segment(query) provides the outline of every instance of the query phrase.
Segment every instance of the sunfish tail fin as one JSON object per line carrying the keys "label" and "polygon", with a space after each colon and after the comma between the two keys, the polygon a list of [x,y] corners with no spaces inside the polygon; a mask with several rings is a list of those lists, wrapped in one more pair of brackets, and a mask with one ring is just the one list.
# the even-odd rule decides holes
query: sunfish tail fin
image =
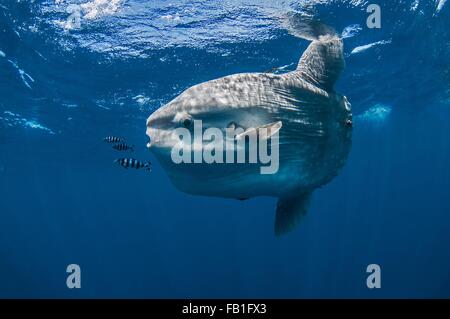
{"label": "sunfish tail fin", "polygon": [[312,193],[313,192],[302,193],[304,194],[295,195],[279,199],[277,205],[275,223],[275,235],[279,236],[288,232],[292,231],[300,221],[302,217],[306,215]]}

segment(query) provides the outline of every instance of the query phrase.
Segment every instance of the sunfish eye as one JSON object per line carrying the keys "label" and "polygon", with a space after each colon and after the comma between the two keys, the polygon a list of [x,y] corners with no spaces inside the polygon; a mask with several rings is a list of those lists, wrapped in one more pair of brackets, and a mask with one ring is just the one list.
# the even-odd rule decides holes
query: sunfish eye
{"label": "sunfish eye", "polygon": [[230,122],[227,126],[227,128],[234,129],[236,129],[237,125],[233,120],[232,122]]}
{"label": "sunfish eye", "polygon": [[177,112],[174,117],[172,121],[175,125],[182,126],[186,127],[184,128],[190,128],[188,127],[192,126],[193,122],[192,116],[190,115],[186,112]]}
{"label": "sunfish eye", "polygon": [[183,119],[182,123],[184,127],[189,128],[192,124],[192,119],[188,118],[184,118],[186,119]]}

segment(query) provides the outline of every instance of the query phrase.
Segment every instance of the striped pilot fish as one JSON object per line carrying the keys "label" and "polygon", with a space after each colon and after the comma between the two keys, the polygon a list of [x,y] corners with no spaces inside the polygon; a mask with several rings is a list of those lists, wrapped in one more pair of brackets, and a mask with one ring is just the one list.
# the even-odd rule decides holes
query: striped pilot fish
{"label": "striped pilot fish", "polygon": [[121,142],[123,143],[118,143],[113,145],[113,149],[120,151],[125,151],[129,150],[134,151],[134,145],[129,145],[125,143]]}
{"label": "striped pilot fish", "polygon": [[120,143],[124,142],[124,138],[120,137],[112,136],[108,136],[103,139],[103,141],[104,141],[108,143]]}
{"label": "striped pilot fish", "polygon": [[145,169],[150,171],[151,169],[151,162],[149,161],[145,162],[145,163],[140,161],[133,158],[119,158],[121,159],[116,159],[114,162],[126,168],[131,167],[131,168],[140,169]]}

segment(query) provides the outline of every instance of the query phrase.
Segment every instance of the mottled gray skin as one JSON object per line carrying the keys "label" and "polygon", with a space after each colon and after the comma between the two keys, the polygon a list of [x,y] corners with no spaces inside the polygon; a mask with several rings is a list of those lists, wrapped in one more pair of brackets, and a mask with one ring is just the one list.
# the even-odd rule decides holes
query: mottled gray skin
{"label": "mottled gray skin", "polygon": [[[339,39],[323,37],[319,40],[313,41],[303,55],[296,71],[280,75],[264,73],[247,73],[231,75],[196,85],[188,89],[176,98],[153,113],[147,120],[147,133],[151,141],[150,149],[154,152],[176,187],[185,192],[192,194],[240,199],[266,195],[281,198],[278,205],[276,233],[280,233],[291,229],[300,215],[305,214],[309,196],[314,189],[327,183],[336,175],[345,162],[351,146],[351,114],[350,105],[345,97],[334,92],[333,85],[344,66],[342,54],[342,43]],[[202,120],[204,128],[210,127],[225,128],[232,122],[245,129],[254,128],[278,121],[283,122],[279,134],[279,149],[280,159],[279,170],[276,174],[268,175],[260,174],[259,165],[229,164],[174,164],[169,154],[176,141],[171,138],[172,130],[181,126],[185,118]]]}

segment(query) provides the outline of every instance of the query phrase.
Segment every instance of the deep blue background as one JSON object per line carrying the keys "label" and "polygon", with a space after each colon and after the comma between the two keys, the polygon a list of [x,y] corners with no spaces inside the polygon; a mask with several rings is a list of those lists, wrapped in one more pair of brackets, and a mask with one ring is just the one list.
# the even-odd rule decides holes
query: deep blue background
{"label": "deep blue background", "polygon": [[[122,1],[116,9],[92,19],[82,17],[80,30],[64,30],[67,4],[94,1],[5,1],[0,2],[0,61],[0,297],[450,297],[450,118],[449,97],[450,31],[449,3],[436,13],[437,2],[427,1],[382,1],[382,29],[373,31],[365,26],[367,2],[333,1],[320,5],[262,1],[179,1],[169,6],[164,2]],[[361,31],[344,40],[347,66],[336,88],[351,100],[355,117],[352,152],[342,173],[329,184],[316,191],[307,217],[295,232],[277,239],[273,234],[275,198],[263,198],[240,201],[190,196],[177,191],[146,147],[145,120],[150,113],[193,84],[236,72],[261,71],[286,64],[292,70],[308,43],[286,33],[272,13],[296,10],[323,20],[340,32],[349,25],[360,24]],[[118,155],[100,140],[106,135],[122,135],[138,146],[136,157],[154,162],[153,172],[123,170],[111,163]],[[78,263],[82,270],[82,290],[66,289],[66,265]],[[370,291],[366,286],[366,267],[373,262],[382,268],[382,289]],[[375,45],[363,52],[350,54],[355,47],[384,40],[389,43]],[[377,112],[381,104],[391,112]]]}

